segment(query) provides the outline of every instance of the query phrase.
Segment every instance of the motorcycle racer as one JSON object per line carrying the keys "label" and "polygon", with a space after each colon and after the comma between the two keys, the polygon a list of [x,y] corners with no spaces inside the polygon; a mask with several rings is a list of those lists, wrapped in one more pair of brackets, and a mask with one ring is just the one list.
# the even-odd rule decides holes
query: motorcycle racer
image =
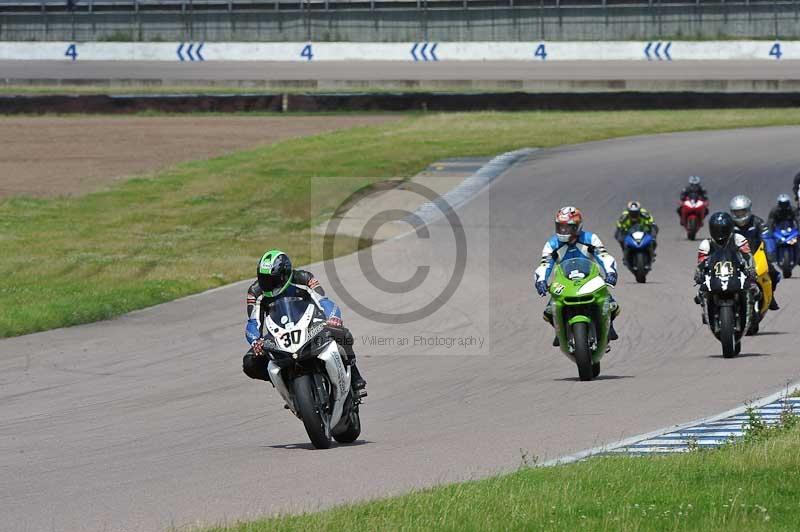
{"label": "motorcycle racer", "polygon": [[[615,286],[618,279],[616,261],[608,252],[598,236],[582,229],[582,212],[573,206],[566,206],[559,209],[555,216],[555,233],[544,245],[540,264],[534,272],[535,287],[539,295],[543,297],[548,294],[548,281],[556,264],[571,258],[582,257],[596,261],[600,266],[605,276],[605,280],[608,285]],[[613,321],[620,313],[620,308],[617,302],[610,295],[611,311],[611,324],[609,332],[609,340],[617,340],[618,336],[614,328]],[[553,325],[553,314],[549,300],[543,314],[544,320]],[[557,335],[553,342],[554,347],[559,345]]]}
{"label": "motorcycle racer", "polygon": [[650,233],[653,239],[653,251],[655,251],[657,244],[658,227],[655,223],[654,218],[646,208],[642,207],[640,202],[636,201],[631,201],[627,204],[627,208],[621,215],[617,223],[615,237],[624,252],[624,241],[627,234],[634,225],[639,225],[645,231]]}
{"label": "motorcycle racer", "polygon": [[800,172],[794,177],[792,191],[798,208],[800,208]]}
{"label": "motorcycle racer", "polygon": [[[732,246],[736,248],[740,264],[748,274],[751,288],[754,292],[758,292],[755,269],[748,239],[740,233],[735,232],[735,225],[733,219],[728,213],[722,212],[712,214],[709,224],[709,230],[710,238],[702,241],[698,247],[697,264],[693,280],[698,287],[698,294],[695,298],[695,303],[701,304],[702,293],[705,288],[704,282],[705,278],[706,259],[713,253],[722,248]],[[704,314],[702,322],[707,323],[707,318]]]}
{"label": "motorcycle racer", "polygon": [[245,331],[245,337],[251,347],[243,358],[243,372],[253,379],[269,380],[267,373],[268,357],[264,356],[262,327],[269,304],[282,297],[300,297],[306,299],[310,297],[306,289],[311,290],[322,296],[320,304],[327,318],[327,325],[331,330],[337,343],[342,346],[347,356],[347,362],[351,367],[353,386],[362,397],[366,395],[366,383],[360,373],[356,364],[356,355],[353,349],[354,340],[349,330],[343,326],[340,309],[334,302],[327,298],[318,280],[308,271],[293,269],[291,261],[287,254],[279,250],[273,249],[265,253],[259,261],[257,269],[257,280],[248,288],[246,310],[248,319]]}
{"label": "motorcycle racer", "polygon": [[782,222],[789,222],[797,226],[798,224],[798,213],[792,205],[790,196],[787,194],[780,194],[777,198],[776,206],[771,209],[768,218],[768,224],[771,231],[774,231],[777,225]]}
{"label": "motorcycle racer", "polygon": [[780,308],[774,296],[778,283],[781,277],[777,267],[776,244],[770,229],[761,218],[752,213],[752,202],[750,198],[744,195],[737,195],[730,201],[730,212],[734,222],[734,231],[748,239],[751,251],[755,253],[763,242],[769,268],[769,275],[772,282],[773,294],[769,309],[776,310]]}

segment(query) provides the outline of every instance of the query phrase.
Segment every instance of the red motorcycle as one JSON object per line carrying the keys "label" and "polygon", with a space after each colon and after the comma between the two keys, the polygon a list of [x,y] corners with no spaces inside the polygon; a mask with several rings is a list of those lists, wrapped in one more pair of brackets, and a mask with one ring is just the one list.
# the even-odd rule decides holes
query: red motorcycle
{"label": "red motorcycle", "polygon": [[703,225],[703,221],[707,213],[710,203],[707,199],[703,199],[693,195],[684,199],[680,205],[680,223],[685,228],[688,240],[695,240],[696,234]]}

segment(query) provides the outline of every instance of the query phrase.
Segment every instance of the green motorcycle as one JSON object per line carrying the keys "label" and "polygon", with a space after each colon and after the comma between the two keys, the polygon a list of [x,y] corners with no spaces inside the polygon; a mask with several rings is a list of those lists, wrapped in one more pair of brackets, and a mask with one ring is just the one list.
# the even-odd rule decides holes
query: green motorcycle
{"label": "green motorcycle", "polygon": [[589,381],[600,374],[600,361],[606,351],[611,320],[610,295],[604,276],[597,263],[585,258],[572,258],[564,261],[556,266],[554,279],[549,288],[552,297],[551,306],[556,331],[562,352],[577,365],[580,381]]}

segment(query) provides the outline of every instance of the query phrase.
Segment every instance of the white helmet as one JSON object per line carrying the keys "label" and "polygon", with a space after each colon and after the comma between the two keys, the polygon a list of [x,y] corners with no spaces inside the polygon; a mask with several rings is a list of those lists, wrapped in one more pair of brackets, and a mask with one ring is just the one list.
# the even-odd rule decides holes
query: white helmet
{"label": "white helmet", "polygon": [[750,220],[751,216],[752,202],[750,198],[744,195],[738,195],[733,197],[730,203],[730,207],[731,215],[735,223],[739,226],[743,226]]}
{"label": "white helmet", "polygon": [[689,185],[700,185],[701,180],[699,176],[693,175],[688,178],[688,181]]}
{"label": "white helmet", "polygon": [[777,206],[780,208],[787,209],[791,209],[791,197],[787,194],[780,194],[777,198]]}

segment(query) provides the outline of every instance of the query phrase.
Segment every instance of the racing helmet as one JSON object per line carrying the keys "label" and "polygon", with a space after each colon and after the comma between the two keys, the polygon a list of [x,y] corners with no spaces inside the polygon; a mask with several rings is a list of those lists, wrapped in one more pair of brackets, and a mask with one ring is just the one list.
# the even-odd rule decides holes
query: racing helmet
{"label": "racing helmet", "polygon": [[630,218],[632,222],[636,223],[640,220],[641,212],[641,204],[637,201],[630,201],[627,205],[627,211]]}
{"label": "racing helmet", "polygon": [[791,209],[791,197],[787,194],[780,194],[777,198],[777,204],[778,208],[785,211]]}
{"label": "racing helmet", "polygon": [[573,206],[564,206],[558,210],[555,216],[555,230],[557,238],[560,242],[567,243],[575,240],[582,229],[582,214],[580,210]]}
{"label": "racing helmet", "polygon": [[728,213],[722,212],[716,212],[711,217],[709,223],[709,231],[711,239],[718,245],[723,246],[728,242],[734,229],[734,225],[733,218]]}
{"label": "racing helmet", "polygon": [[257,281],[265,296],[270,297],[274,297],[280,295],[288,286],[291,281],[293,271],[293,267],[290,259],[287,254],[277,249],[273,249],[265,253],[259,261],[257,269]]}
{"label": "racing helmet", "polygon": [[699,186],[701,182],[701,180],[699,176],[693,175],[688,177],[688,184],[692,186]]}
{"label": "racing helmet", "polygon": [[730,203],[730,210],[733,221],[740,227],[745,225],[749,222],[752,215],[752,202],[750,198],[744,195],[738,195],[733,197]]}

